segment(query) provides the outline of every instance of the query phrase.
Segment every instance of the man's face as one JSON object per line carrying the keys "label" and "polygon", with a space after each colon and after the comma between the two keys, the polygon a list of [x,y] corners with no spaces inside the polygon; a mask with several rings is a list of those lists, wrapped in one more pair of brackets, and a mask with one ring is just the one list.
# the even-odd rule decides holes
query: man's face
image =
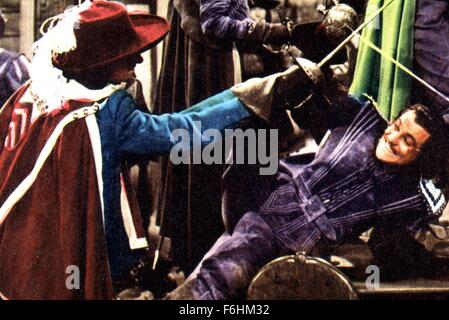
{"label": "man's face", "polygon": [[405,165],[414,161],[417,157],[420,151],[431,135],[421,126],[415,122],[416,114],[414,110],[410,110],[403,114],[391,124],[386,129],[377,146],[375,154],[378,159],[388,164],[397,165]]}
{"label": "man's face", "polygon": [[112,72],[109,77],[109,82],[114,83],[118,83],[125,82],[132,78],[135,78],[135,74],[134,71],[136,64],[141,63],[143,59],[140,54],[123,60],[115,64],[113,68]]}

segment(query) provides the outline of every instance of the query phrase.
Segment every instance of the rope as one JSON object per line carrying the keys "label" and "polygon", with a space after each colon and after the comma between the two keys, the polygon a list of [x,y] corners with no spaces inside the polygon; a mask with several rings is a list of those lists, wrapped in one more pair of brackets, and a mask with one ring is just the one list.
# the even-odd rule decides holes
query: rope
{"label": "rope", "polygon": [[375,12],[369,17],[356,29],[332,51],[319,63],[318,62],[318,67],[322,68],[321,67],[331,60],[334,55],[340,50],[356,35],[366,26],[373,20],[387,7],[395,0],[390,0],[390,1],[386,3]]}
{"label": "rope", "polygon": [[391,56],[386,53],[381,49],[371,42],[370,40],[366,39],[362,36],[360,36],[361,41],[378,53],[386,59],[397,66],[399,68],[407,74],[416,80],[428,89],[430,90],[444,99],[445,101],[449,103],[449,98],[435,88],[427,82],[415,74],[409,69]]}

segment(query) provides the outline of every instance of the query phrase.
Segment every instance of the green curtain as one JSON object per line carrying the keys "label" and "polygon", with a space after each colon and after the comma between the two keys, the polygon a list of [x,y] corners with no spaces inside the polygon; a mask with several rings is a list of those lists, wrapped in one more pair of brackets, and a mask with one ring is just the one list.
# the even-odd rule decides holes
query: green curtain
{"label": "green curtain", "polygon": [[[386,119],[393,119],[409,102],[411,86],[411,78],[395,65],[360,41],[354,78],[350,89],[350,93],[361,99],[366,99],[366,95],[373,98],[377,102],[380,111]],[[415,12],[415,0],[394,0],[380,15],[363,29],[362,36],[376,45],[384,52],[394,58],[405,66],[411,69],[413,62],[413,44]],[[366,17],[370,16],[388,0],[369,0],[367,8]]]}

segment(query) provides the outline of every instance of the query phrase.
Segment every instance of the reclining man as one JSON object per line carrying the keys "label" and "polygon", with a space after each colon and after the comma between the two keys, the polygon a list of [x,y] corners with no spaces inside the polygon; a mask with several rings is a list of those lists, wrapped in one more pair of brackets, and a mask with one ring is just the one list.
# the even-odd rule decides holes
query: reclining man
{"label": "reclining man", "polygon": [[[310,164],[295,164],[288,161],[281,161],[274,188],[269,193],[255,181],[245,195],[255,193],[256,204],[239,220],[230,236],[214,246],[191,277],[182,285],[167,295],[166,299],[229,299],[242,298],[252,278],[260,268],[274,258],[299,251],[314,255],[328,255],[336,246],[356,237],[373,226],[397,226],[406,228],[412,233],[442,212],[446,201],[431,179],[441,173],[448,155],[448,129],[441,115],[430,108],[421,104],[409,105],[394,122],[388,124],[371,103],[359,103],[338,86],[327,83],[318,88],[328,105],[317,106],[313,117],[319,117],[326,122],[331,131],[330,135]],[[254,83],[248,82],[240,86],[242,91],[252,92],[251,96],[240,95],[241,101],[248,105],[252,104],[251,98],[257,96],[259,105],[264,101],[272,101],[270,96],[264,96],[270,83]],[[304,95],[303,89],[285,80],[285,74],[277,83],[291,88],[290,94]],[[305,119],[296,119],[306,124]]]}

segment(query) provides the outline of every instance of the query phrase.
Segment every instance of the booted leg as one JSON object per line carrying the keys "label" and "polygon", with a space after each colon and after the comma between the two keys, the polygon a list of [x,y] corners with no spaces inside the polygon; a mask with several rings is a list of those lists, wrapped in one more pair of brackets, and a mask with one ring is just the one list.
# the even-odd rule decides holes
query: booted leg
{"label": "booted leg", "polygon": [[196,276],[188,280],[182,285],[168,295],[166,299],[193,299],[210,300],[235,299],[242,296],[246,290],[252,278],[260,268],[273,259],[287,252],[287,249],[276,239],[268,226],[262,218],[257,213],[249,212],[243,216],[237,225],[232,236],[220,245],[215,252],[202,262],[202,266]]}

